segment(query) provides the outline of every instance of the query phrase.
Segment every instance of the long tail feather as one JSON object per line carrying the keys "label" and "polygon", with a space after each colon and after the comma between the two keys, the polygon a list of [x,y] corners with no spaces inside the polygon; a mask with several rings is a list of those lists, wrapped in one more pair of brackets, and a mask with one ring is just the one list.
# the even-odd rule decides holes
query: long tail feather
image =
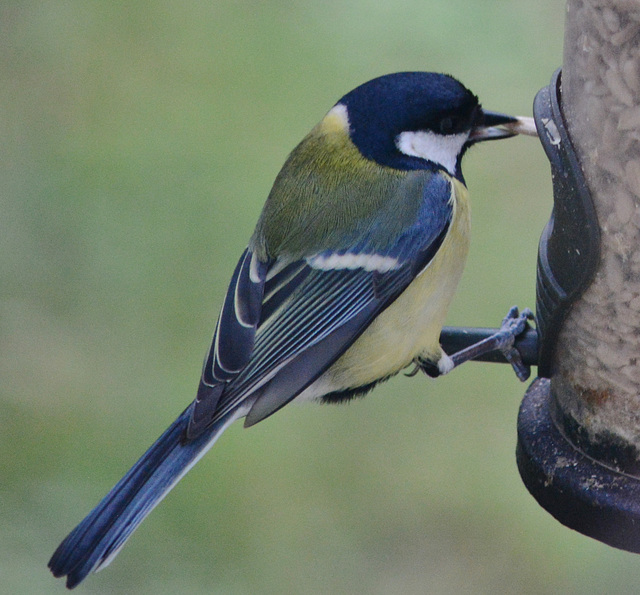
{"label": "long tail feather", "polygon": [[192,441],[182,444],[191,413],[192,405],[185,410],[81,523],[61,543],[49,561],[49,567],[56,578],[67,575],[67,587],[71,589],[85,579],[87,575],[100,569],[110,563],[140,523],[186,473],[206,452],[237,415],[229,416],[220,420]]}

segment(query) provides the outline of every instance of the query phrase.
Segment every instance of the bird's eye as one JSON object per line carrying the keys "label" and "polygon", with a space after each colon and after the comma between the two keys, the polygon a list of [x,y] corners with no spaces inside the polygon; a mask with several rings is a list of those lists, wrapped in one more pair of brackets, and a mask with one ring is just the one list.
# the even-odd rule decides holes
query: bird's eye
{"label": "bird's eye", "polygon": [[441,134],[448,135],[454,133],[458,125],[458,120],[453,117],[444,117],[440,122],[440,126],[439,126]]}

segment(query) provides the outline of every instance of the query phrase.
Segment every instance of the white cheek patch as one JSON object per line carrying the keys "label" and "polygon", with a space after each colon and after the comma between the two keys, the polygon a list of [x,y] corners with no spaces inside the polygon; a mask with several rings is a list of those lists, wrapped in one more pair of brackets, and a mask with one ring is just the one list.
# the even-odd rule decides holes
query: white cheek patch
{"label": "white cheek patch", "polygon": [[440,135],[430,131],[404,131],[396,139],[396,145],[399,151],[407,155],[431,161],[444,167],[450,174],[454,175],[458,156],[469,137],[469,133],[463,133],[448,135]]}

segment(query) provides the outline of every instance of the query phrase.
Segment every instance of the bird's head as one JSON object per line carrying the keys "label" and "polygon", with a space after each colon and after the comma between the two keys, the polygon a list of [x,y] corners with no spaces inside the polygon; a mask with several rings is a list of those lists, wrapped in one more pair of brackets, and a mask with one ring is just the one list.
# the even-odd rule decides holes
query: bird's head
{"label": "bird's head", "polygon": [[361,85],[342,97],[331,111],[345,121],[352,141],[364,157],[381,165],[403,170],[441,168],[461,179],[460,162],[465,150],[476,142],[513,136],[516,132],[497,126],[517,124],[519,118],[482,110],[476,96],[453,77],[444,74],[421,72],[400,72],[379,77]]}

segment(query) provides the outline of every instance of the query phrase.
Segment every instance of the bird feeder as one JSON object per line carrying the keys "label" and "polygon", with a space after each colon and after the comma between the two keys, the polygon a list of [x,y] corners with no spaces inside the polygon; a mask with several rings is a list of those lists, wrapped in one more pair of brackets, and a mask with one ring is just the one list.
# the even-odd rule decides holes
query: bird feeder
{"label": "bird feeder", "polygon": [[536,318],[539,336],[538,377],[529,387],[522,402],[518,422],[517,462],[524,484],[541,505],[563,524],[615,547],[640,553],[640,43],[640,3],[628,0],[568,0],[563,67],[538,94],[533,105],[536,126],[551,167],[554,195],[553,213],[541,237],[539,249]]}

